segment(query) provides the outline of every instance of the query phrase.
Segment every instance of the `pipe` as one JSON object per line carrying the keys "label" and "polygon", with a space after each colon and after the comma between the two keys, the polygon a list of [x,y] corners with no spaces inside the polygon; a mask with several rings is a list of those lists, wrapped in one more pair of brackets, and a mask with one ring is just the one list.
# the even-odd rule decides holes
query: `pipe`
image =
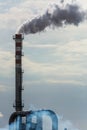
{"label": "pipe", "polygon": [[[26,119],[26,121],[24,125],[25,125],[25,126],[24,130],[32,130],[30,129],[39,130],[43,130],[43,116],[47,116],[51,118],[52,124],[52,130],[58,130],[58,119],[56,114],[51,110],[39,110],[37,111],[29,111],[15,112],[12,114],[9,120],[9,130],[21,130],[22,128],[23,123],[22,122],[22,118],[25,117]],[[35,118],[36,116],[36,122],[32,122],[32,119]]]}

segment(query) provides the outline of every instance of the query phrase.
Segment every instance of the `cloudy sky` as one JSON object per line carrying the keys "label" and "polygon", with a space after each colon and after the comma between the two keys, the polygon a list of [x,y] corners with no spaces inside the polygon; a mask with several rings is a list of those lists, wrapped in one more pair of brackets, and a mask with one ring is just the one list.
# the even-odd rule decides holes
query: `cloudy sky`
{"label": "cloudy sky", "polygon": [[[51,109],[57,113],[63,119],[60,123],[61,128],[67,127],[71,130],[87,130],[87,72],[87,31],[87,21],[83,21],[85,22],[79,24],[79,26],[69,25],[59,28],[51,27],[47,27],[43,32],[34,34],[24,35],[23,48],[24,55],[23,60],[24,78],[23,83],[24,87],[23,98],[25,106],[24,110],[35,109],[40,109],[42,108]],[[5,128],[7,126],[9,118],[11,113],[15,111],[13,107],[12,108],[15,98],[15,72],[14,68],[15,66],[14,61],[15,53],[14,55],[15,49],[14,51],[15,46],[14,42],[12,38],[18,28],[24,21],[29,20],[44,13],[49,6],[56,3],[57,5],[59,2],[59,0],[5,0],[7,1],[0,0],[0,130]],[[87,7],[86,0],[78,0],[77,3],[86,10]],[[65,2],[66,3],[70,1],[66,0],[61,6],[64,6]],[[74,0],[71,2],[75,2]]]}

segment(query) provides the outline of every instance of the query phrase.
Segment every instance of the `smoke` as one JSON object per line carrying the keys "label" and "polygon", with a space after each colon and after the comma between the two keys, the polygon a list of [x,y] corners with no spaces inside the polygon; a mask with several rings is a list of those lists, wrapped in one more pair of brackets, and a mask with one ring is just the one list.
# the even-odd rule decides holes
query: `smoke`
{"label": "smoke", "polygon": [[51,6],[43,15],[35,18],[30,21],[28,20],[23,23],[19,28],[17,32],[18,34],[22,33],[24,34],[28,34],[32,33],[32,34],[43,31],[48,27],[63,27],[63,25],[74,24],[72,25],[78,26],[79,24],[80,23],[86,19],[86,11],[82,10],[79,5],[78,5],[74,3],[73,5],[73,3],[71,4],[69,3],[63,6],[60,6],[56,4],[52,5]]}
{"label": "smoke", "polygon": [[75,127],[73,123],[69,120],[65,120],[61,119],[59,121],[59,130],[65,130],[63,129],[67,128],[67,130],[79,130],[79,129]]}

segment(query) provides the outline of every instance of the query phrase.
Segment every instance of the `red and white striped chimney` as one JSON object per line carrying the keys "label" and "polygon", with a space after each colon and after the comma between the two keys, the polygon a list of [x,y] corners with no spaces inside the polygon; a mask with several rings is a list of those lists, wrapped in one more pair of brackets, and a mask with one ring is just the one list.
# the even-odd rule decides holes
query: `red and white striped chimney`
{"label": "red and white striped chimney", "polygon": [[23,106],[22,101],[22,40],[24,39],[22,34],[15,34],[13,37],[13,38],[15,41],[15,105],[14,106],[16,111],[22,111]]}

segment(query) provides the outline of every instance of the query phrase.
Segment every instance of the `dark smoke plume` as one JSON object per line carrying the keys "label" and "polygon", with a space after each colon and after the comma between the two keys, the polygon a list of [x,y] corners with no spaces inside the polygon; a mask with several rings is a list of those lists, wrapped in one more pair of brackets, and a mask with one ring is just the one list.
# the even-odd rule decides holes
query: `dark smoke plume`
{"label": "dark smoke plume", "polygon": [[46,27],[50,26],[57,27],[62,27],[63,25],[72,24],[76,26],[86,18],[86,12],[82,10],[81,10],[79,6],[75,4],[65,4],[67,5],[62,8],[55,4],[54,7],[54,11],[53,9],[52,13],[48,10],[41,16],[37,18],[32,19],[31,21],[27,21],[21,25],[17,33],[22,33],[26,34],[35,33],[43,31]]}

